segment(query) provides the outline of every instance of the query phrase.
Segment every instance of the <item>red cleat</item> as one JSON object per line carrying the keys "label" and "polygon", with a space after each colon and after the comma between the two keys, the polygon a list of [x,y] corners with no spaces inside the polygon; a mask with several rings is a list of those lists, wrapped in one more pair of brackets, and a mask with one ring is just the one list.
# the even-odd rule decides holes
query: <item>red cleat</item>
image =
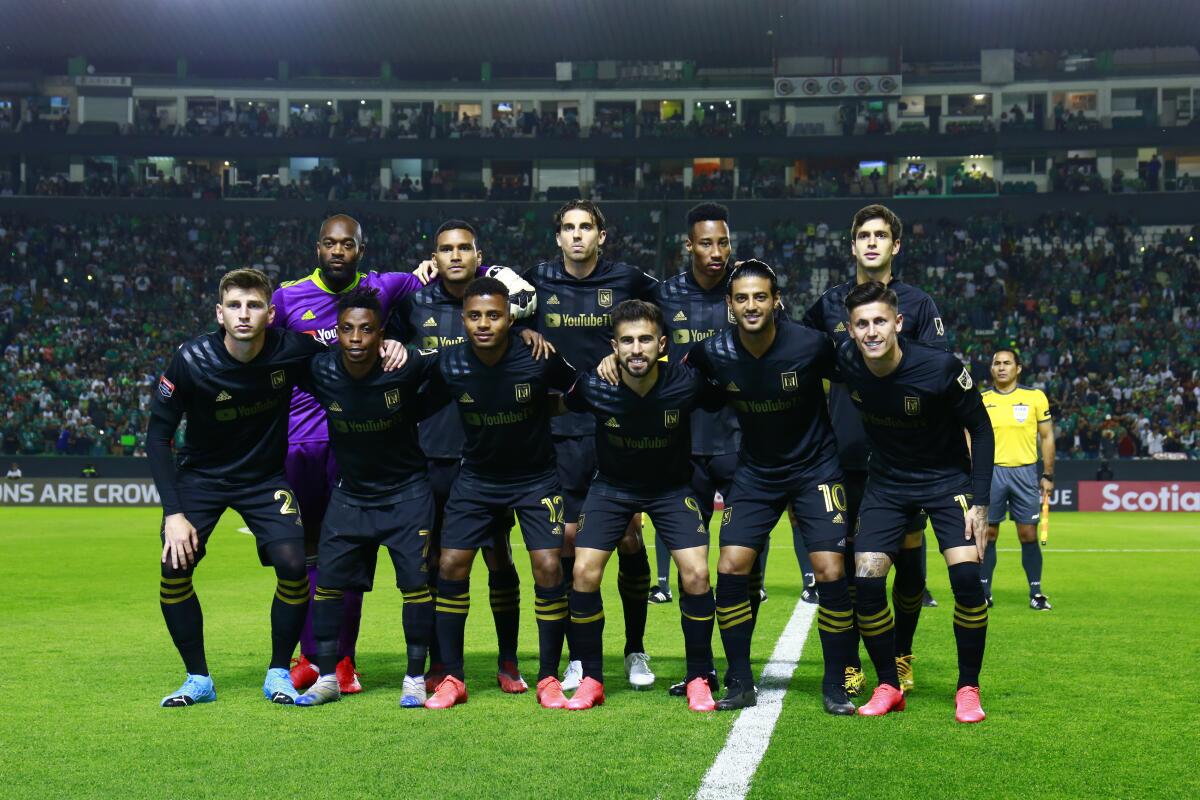
{"label": "red cleat", "polygon": [[447,676],[441,682],[434,693],[426,700],[425,707],[431,709],[444,709],[467,702],[468,696],[464,682],[452,676]]}
{"label": "red cleat", "polygon": [[544,708],[553,709],[562,709],[568,707],[567,699],[563,693],[560,681],[554,676],[548,676],[538,682],[536,694],[538,703]]}
{"label": "red cleat", "polygon": [[880,684],[874,691],[870,701],[857,709],[857,714],[865,716],[882,716],[893,711],[903,711],[905,707],[905,698],[903,693],[900,689],[886,684]]}
{"label": "red cleat", "polygon": [[439,664],[431,664],[430,668],[425,677],[426,694],[432,695],[440,685],[446,676],[443,665]]}
{"label": "red cleat", "polygon": [[981,706],[978,686],[965,686],[957,690],[955,699],[956,703],[956,720],[961,723],[977,723],[982,721],[987,717]]}
{"label": "red cleat", "polygon": [[515,661],[504,661],[497,673],[497,682],[503,693],[520,694],[527,692],[528,685],[521,675],[518,665]]}
{"label": "red cleat", "polygon": [[605,702],[604,688],[602,683],[590,677],[585,677],[571,699],[566,703],[566,708],[570,710],[584,710],[601,705]]}
{"label": "red cleat", "polygon": [[689,709],[693,711],[702,712],[714,711],[717,707],[712,696],[711,688],[706,677],[696,677],[687,683],[686,688]]}
{"label": "red cleat", "polygon": [[359,680],[359,675],[353,662],[349,656],[345,656],[337,665],[335,670],[341,694],[352,694],[362,692],[362,687]]}
{"label": "red cleat", "polygon": [[291,663],[290,676],[293,686],[298,692],[303,693],[313,685],[319,677],[319,669],[302,654],[299,658],[292,658]]}

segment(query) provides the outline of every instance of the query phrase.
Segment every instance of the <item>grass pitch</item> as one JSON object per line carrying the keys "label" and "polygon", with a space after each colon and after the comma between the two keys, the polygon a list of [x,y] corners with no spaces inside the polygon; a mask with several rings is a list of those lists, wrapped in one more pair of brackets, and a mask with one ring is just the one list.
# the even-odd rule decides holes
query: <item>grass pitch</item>
{"label": "grass pitch", "polygon": [[[366,692],[314,710],[271,706],[260,692],[269,646],[267,611],[274,574],[257,566],[252,538],[237,532],[241,519],[229,514],[219,526],[195,584],[205,608],[208,651],[219,701],[187,709],[159,709],[156,703],[182,680],[182,670],[158,611],[156,509],[0,509],[0,738],[3,797],[189,797],[392,796],[445,799],[486,797],[689,798],[725,742],[735,716],[693,714],[664,688],[684,671],[677,604],[650,607],[647,644],[660,683],[649,693],[629,690],[622,673],[623,624],[613,567],[606,576],[608,704],[583,715],[540,710],[531,695],[505,696],[494,685],[494,638],[482,564],[475,571],[467,638],[468,704],[443,713],[398,708],[402,670],[401,602],[386,566],[367,599],[358,659]],[[1055,514],[1043,584],[1056,609],[1043,615],[1029,611],[1014,529],[1004,526],[982,687],[987,722],[967,727],[953,723],[954,658],[949,587],[940,557],[930,555],[930,587],[943,606],[924,610],[916,641],[916,685],[906,712],[880,719],[826,717],[819,706],[820,650],[812,630],[749,797],[1200,797],[1194,760],[1198,742],[1194,698],[1200,656],[1195,611],[1200,592],[1200,524],[1194,514],[1061,514]],[[777,528],[766,579],[771,600],[763,606],[755,641],[756,667],[770,653],[798,598],[800,583],[787,530]],[[531,581],[523,548],[515,552],[523,580],[522,657],[528,679],[537,671]]]}

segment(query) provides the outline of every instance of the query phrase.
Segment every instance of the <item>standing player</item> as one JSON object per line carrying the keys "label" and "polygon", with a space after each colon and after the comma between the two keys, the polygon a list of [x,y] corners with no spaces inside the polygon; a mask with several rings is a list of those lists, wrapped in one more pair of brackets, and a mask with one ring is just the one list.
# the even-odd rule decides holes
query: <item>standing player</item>
{"label": "standing player", "polygon": [[[994,441],[990,422],[967,369],[951,353],[916,342],[901,342],[898,335],[905,324],[895,291],[875,280],[854,288],[846,298],[852,338],[838,346],[838,366],[863,421],[871,451],[868,480],[860,508],[856,538],[856,610],[858,627],[880,681],[869,702],[857,710],[860,715],[874,716],[905,709],[905,698],[896,669],[894,624],[885,593],[887,575],[904,538],[912,513],[922,509],[929,515],[948,569],[955,601],[954,624],[959,670],[955,718],[961,722],[978,722],[986,718],[979,700],[979,676],[984,652],[988,613],[980,578],[980,560],[986,544],[986,503],[991,481]],[[964,436],[964,428],[970,434],[970,450]]]}
{"label": "standing player", "polygon": [[[898,298],[899,312],[905,319],[904,329],[898,333],[907,341],[918,341],[943,349],[948,348],[943,323],[933,298],[919,289],[893,277],[893,260],[900,250],[903,228],[901,220],[884,205],[869,205],[855,213],[851,228],[851,250],[856,262],[856,278],[828,289],[804,316],[804,324],[826,333],[838,345],[850,339],[845,299],[856,286],[876,280],[892,289]],[[924,541],[925,516],[918,509],[908,523],[904,539],[896,558],[896,575],[892,598],[895,609],[897,662],[902,688],[910,692],[914,686],[912,667],[912,644],[922,605],[937,606],[926,588],[926,565]],[[866,482],[869,448],[859,413],[844,384],[831,383],[829,394],[829,406],[838,441],[839,461],[843,469],[851,526],[857,517]],[[856,647],[851,666],[847,669],[846,684],[851,694],[858,695],[864,683]]]}
{"label": "standing player", "polygon": [[463,298],[463,315],[469,342],[441,352],[438,388],[455,401],[466,433],[461,470],[446,504],[435,613],[436,630],[446,675],[426,704],[427,708],[445,708],[467,701],[463,660],[465,622],[470,603],[469,576],[476,550],[493,542],[495,526],[515,511],[532,562],[540,658],[537,700],[545,708],[563,708],[567,703],[556,675],[567,624],[567,590],[560,564],[564,511],[550,428],[550,389],[567,390],[576,373],[557,353],[546,360],[534,360],[529,346],[509,336],[512,322],[507,289],[498,279],[480,278],[469,284]]}
{"label": "standing player", "polygon": [[[983,560],[982,579],[988,606],[992,606],[992,579],[996,564],[996,541],[998,530],[1007,510],[1015,523],[1021,547],[1022,562],[1029,586],[1030,609],[1048,612],[1052,607],[1041,589],[1042,554],[1036,538],[1041,500],[1052,491],[1055,454],[1054,428],[1048,401],[1044,392],[1017,384],[1022,368],[1017,350],[1006,348],[995,353],[991,364],[992,388],[983,392],[983,398],[996,438],[995,465],[990,494],[987,549]],[[1039,442],[1041,454],[1040,470],[1038,462]]]}
{"label": "standing player", "polygon": [[692,711],[714,710],[709,677],[714,671],[711,643],[715,606],[708,570],[708,533],[700,504],[690,489],[690,418],[701,402],[714,409],[724,405],[724,397],[712,389],[698,372],[681,360],[658,365],[666,349],[662,313],[654,304],[628,299],[613,310],[613,348],[620,364],[620,383],[614,387],[594,374],[582,375],[564,399],[566,408],[593,414],[597,422],[596,445],[598,471],[580,513],[573,586],[569,603],[575,651],[582,663],[584,678],[567,708],[586,709],[604,703],[603,646],[604,611],[600,590],[603,571],[632,514],[647,512],[678,566],[681,586],[680,608],[686,658],[686,691]]}
{"label": "standing player", "polygon": [[819,601],[818,623],[824,656],[823,701],[829,714],[854,714],[844,687],[844,671],[854,645],[852,609],[843,562],[846,535],[845,498],[837,462],[837,449],[821,382],[833,373],[834,351],[827,336],[774,316],[780,295],[774,270],[758,260],[749,260],[735,268],[728,284],[728,303],[738,325],[694,347],[687,357],[714,385],[721,387],[737,412],[742,434],[738,465],[722,519],[715,612],[728,663],[726,694],[716,708],[730,711],[757,704],[750,659],[754,617],[748,585],[751,569],[761,548],[785,510],[791,506],[817,576]]}

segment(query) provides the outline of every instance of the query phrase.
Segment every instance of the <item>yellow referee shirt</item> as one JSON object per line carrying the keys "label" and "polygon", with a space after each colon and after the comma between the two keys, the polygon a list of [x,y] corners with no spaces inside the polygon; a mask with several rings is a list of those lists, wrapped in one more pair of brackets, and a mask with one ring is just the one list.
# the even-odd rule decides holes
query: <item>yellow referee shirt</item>
{"label": "yellow referee shirt", "polygon": [[994,389],[985,390],[981,395],[995,433],[995,465],[1007,467],[1018,467],[1035,463],[1038,459],[1038,424],[1051,420],[1048,401],[1042,390],[1018,386],[1007,393],[1001,393]]}

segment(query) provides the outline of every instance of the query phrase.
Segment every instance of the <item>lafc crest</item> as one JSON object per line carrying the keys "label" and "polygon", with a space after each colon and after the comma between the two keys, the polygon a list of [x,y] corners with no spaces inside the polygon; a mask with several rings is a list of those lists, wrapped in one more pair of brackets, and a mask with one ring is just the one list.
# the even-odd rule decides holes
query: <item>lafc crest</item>
{"label": "lafc crest", "polygon": [[679,409],[670,409],[664,411],[664,426],[668,429],[673,429],[677,427],[679,423]]}
{"label": "lafc crest", "polygon": [[918,416],[921,412],[921,405],[919,397],[909,396],[904,396],[904,409],[906,414],[912,416]]}
{"label": "lafc crest", "polygon": [[597,301],[599,306],[603,308],[608,308],[612,306],[613,300],[612,289],[598,289],[597,294]]}
{"label": "lafc crest", "polygon": [[394,388],[386,391],[384,394],[385,403],[388,409],[391,409],[400,403],[400,392],[398,388]]}
{"label": "lafc crest", "polygon": [[278,370],[273,372],[272,372],[270,376],[272,387],[277,389],[282,387],[286,384],[285,370]]}
{"label": "lafc crest", "polygon": [[798,389],[798,375],[795,371],[781,373],[781,377],[782,387],[784,391],[794,391]]}
{"label": "lafc crest", "polygon": [[531,397],[531,385],[527,383],[523,383],[515,385],[515,397],[517,402],[525,403],[529,401]]}

